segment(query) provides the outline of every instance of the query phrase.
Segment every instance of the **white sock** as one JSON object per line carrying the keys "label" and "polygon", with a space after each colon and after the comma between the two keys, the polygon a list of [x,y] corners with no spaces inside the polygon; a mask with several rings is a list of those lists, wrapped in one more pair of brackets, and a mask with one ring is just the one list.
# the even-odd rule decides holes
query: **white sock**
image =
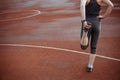
{"label": "white sock", "polygon": [[93,65],[92,64],[88,64],[89,69],[90,68],[93,68]]}

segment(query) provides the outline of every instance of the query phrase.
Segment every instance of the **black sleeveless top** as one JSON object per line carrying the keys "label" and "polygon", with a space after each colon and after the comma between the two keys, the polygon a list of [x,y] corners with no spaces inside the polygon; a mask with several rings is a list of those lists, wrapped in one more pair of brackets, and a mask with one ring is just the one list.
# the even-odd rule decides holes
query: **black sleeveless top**
{"label": "black sleeveless top", "polygon": [[97,2],[96,0],[90,0],[90,1],[86,6],[86,17],[95,17],[99,15],[101,7]]}

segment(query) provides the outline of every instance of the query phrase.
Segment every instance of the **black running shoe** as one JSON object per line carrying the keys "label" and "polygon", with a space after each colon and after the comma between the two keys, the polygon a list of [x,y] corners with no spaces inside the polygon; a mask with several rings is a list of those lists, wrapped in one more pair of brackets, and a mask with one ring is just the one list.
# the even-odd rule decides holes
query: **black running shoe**
{"label": "black running shoe", "polygon": [[87,67],[87,71],[89,72],[92,72],[93,68]]}

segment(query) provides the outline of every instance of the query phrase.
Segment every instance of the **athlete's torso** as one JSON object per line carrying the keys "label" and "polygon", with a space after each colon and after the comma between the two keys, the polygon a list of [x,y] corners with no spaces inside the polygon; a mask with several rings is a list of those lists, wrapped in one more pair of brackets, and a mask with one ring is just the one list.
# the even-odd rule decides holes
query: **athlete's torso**
{"label": "athlete's torso", "polygon": [[100,0],[87,0],[86,5],[86,17],[95,17],[99,15],[101,8],[100,4]]}
{"label": "athlete's torso", "polygon": [[[100,5],[102,5],[102,0],[96,0],[96,2]],[[89,2],[92,0],[86,0],[86,5],[90,3]]]}

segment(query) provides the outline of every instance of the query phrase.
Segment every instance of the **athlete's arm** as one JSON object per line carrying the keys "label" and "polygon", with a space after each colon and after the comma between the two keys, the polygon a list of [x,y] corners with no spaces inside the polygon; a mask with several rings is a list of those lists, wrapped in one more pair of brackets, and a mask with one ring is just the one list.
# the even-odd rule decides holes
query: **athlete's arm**
{"label": "athlete's arm", "polygon": [[[81,0],[80,5],[81,16],[82,20],[86,20],[86,9],[85,11],[86,1],[88,0]],[[88,29],[92,26],[88,25],[87,21],[84,21],[83,23],[85,28],[86,28]]]}
{"label": "athlete's arm", "polygon": [[108,5],[107,9],[104,14],[99,16],[99,18],[104,18],[108,16],[111,12],[114,6],[112,2],[109,0],[102,0],[102,2]]}
{"label": "athlete's arm", "polygon": [[86,12],[85,8],[86,0],[81,0],[80,4],[80,8],[82,20],[85,20],[86,19],[85,12]]}

